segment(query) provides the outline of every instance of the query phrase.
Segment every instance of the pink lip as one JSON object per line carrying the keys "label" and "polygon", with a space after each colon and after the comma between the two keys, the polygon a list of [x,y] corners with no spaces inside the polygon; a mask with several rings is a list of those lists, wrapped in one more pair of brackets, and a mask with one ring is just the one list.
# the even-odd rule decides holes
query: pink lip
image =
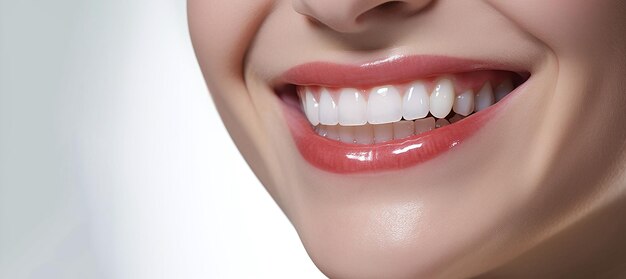
{"label": "pink lip", "polygon": [[486,70],[498,70],[519,71],[512,65],[505,65],[501,63],[482,62],[474,60],[441,56],[393,56],[393,57],[377,61],[365,63],[358,65],[345,65],[326,62],[316,62],[300,65],[290,69],[280,77],[277,83],[286,83],[300,85],[315,85],[333,87],[363,87],[405,82],[418,79],[448,74]]}
{"label": "pink lip", "polygon": [[[309,163],[323,170],[336,173],[360,173],[402,169],[428,161],[458,146],[477,132],[492,118],[509,98],[508,97],[486,109],[456,123],[408,138],[370,145],[349,144],[324,138],[315,133],[305,116],[296,105],[285,102],[284,110],[288,125],[298,150]],[[343,87],[352,86],[365,86],[413,80],[431,76],[481,70],[489,70],[502,69],[500,65],[492,65],[469,60],[436,56],[410,56],[357,65],[341,65],[324,62],[317,62],[298,66],[288,71],[281,77],[281,81],[299,85],[314,85]]]}

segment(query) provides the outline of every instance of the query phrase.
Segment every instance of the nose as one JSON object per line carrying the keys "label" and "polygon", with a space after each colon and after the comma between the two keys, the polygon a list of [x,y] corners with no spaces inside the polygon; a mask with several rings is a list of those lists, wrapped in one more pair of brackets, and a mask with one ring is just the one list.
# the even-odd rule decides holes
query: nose
{"label": "nose", "polygon": [[293,0],[293,6],[296,12],[314,19],[334,30],[343,33],[357,33],[362,31],[375,20],[384,17],[410,16],[417,13],[428,6],[434,0],[404,0],[400,1],[378,0]]}

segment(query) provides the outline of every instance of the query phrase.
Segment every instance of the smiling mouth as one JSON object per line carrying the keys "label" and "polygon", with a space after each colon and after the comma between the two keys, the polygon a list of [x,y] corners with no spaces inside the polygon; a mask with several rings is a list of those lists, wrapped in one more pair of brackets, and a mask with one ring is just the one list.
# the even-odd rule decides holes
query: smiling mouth
{"label": "smiling mouth", "polygon": [[429,160],[457,146],[476,132],[494,115],[507,96],[527,80],[530,76],[522,71],[507,70],[504,66],[439,56],[414,56],[386,60],[355,66],[320,63],[307,64],[294,68],[283,75],[284,86],[278,91],[285,104],[287,121],[299,151],[308,162],[321,169],[337,173],[353,173],[400,169]]}

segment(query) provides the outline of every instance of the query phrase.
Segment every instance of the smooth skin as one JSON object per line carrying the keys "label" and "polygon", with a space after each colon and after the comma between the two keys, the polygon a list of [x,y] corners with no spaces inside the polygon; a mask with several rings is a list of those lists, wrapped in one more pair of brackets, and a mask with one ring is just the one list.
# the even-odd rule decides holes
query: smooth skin
{"label": "smooth skin", "polygon": [[[557,278],[626,278],[626,123],[626,2],[619,0],[410,0],[398,1],[370,0],[188,0],[190,30],[196,54],[215,103],[233,139],[260,180],[296,228],[307,251],[319,269],[331,278]],[[436,159],[411,168],[379,173],[342,175],[320,171],[306,162],[296,149],[271,81],[293,66],[321,60],[352,64],[398,55],[448,55],[449,56],[501,62],[521,67],[532,76],[514,95],[500,114],[468,141]]]}

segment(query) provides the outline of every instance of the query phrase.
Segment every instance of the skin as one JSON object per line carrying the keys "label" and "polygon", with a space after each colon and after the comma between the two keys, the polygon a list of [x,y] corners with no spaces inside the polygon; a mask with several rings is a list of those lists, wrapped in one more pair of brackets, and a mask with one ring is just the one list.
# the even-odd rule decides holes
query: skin
{"label": "skin", "polygon": [[[476,1],[454,0],[431,1],[335,0],[188,0],[190,30],[196,54],[215,103],[233,139],[260,180],[291,221],[315,264],[330,278],[450,278],[471,277],[542,278],[558,276],[569,278],[613,278],[626,276],[626,217],[626,124],[626,16],[626,2],[618,0],[488,0]],[[500,114],[477,134],[452,151],[426,163],[399,171],[354,175],[330,174],[308,164],[296,150],[271,81],[290,68],[306,62],[329,61],[351,64],[374,60],[398,54],[431,54],[514,63],[531,73],[531,77]],[[379,6],[388,2],[401,2],[388,10]]]}

